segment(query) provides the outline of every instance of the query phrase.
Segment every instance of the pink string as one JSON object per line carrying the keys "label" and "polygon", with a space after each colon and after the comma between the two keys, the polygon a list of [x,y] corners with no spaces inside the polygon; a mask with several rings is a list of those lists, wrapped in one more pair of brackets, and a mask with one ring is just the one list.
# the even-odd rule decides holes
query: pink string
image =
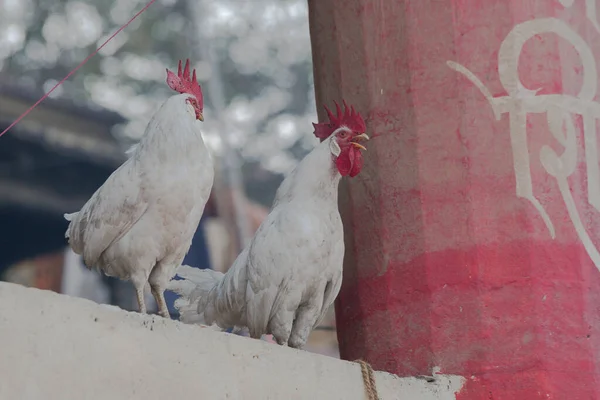
{"label": "pink string", "polygon": [[54,90],[62,84],[94,56],[108,43],[140,15],[150,7],[157,0],[151,0],[148,4],[137,13],[125,24],[121,27],[111,36],[99,47],[84,60],[65,77],[59,82],[50,90],[45,94],[34,104],[27,110],[16,119],[10,126],[0,133],[0,137],[6,133],[32,111],[36,107],[51,94]]}

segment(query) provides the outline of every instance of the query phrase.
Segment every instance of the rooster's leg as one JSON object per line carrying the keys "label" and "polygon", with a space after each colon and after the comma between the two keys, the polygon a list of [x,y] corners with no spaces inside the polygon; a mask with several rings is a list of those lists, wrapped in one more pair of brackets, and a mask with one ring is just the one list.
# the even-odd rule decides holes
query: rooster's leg
{"label": "rooster's leg", "polygon": [[288,298],[287,301],[280,305],[278,309],[274,313],[273,317],[270,321],[268,327],[274,338],[277,343],[284,346],[288,344],[296,310],[301,299]]}
{"label": "rooster's leg", "polygon": [[318,308],[314,307],[308,308],[304,307],[298,310],[298,316],[294,322],[288,344],[292,348],[302,349],[305,345],[319,314]]}
{"label": "rooster's leg", "polygon": [[[166,303],[164,296],[164,290],[175,273],[176,268],[181,264],[181,260],[177,260],[177,262],[172,262],[173,260],[169,259],[167,260],[162,260],[153,267],[150,273],[148,280],[152,294],[156,301],[158,308],[158,314],[165,318],[170,319],[170,315]],[[184,259],[182,255],[180,259]]]}
{"label": "rooster's leg", "polygon": [[141,288],[136,287],[136,292],[139,309],[139,312],[143,314],[147,313],[144,297],[144,286],[140,287]]}
{"label": "rooster's leg", "polygon": [[136,291],[137,300],[139,308],[139,312],[143,314],[147,313],[144,297],[144,291],[148,278],[147,272],[142,269],[138,269],[133,271],[133,273],[130,278],[131,281]]}
{"label": "rooster's leg", "polygon": [[305,304],[299,307],[296,312],[296,317],[293,323],[290,337],[288,343],[290,347],[301,349],[305,346],[307,340],[321,313],[321,309],[323,304],[323,291],[318,290],[319,295],[315,295]]}
{"label": "rooster's leg", "polygon": [[170,316],[166,303],[164,296],[164,290],[160,286],[151,284],[151,291],[157,303],[158,307],[158,314],[165,318],[170,318]]}

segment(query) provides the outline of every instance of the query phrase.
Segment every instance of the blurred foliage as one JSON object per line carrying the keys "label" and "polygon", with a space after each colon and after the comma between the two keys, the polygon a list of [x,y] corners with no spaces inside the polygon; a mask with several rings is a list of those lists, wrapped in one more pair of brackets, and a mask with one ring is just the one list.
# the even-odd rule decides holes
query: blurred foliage
{"label": "blurred foliage", "polygon": [[[150,117],[167,97],[173,94],[164,82],[165,68],[176,69],[178,59],[190,58],[206,94],[208,80],[215,79],[214,68],[220,69],[217,86],[223,97],[224,109],[215,114],[213,104],[206,103],[203,130],[208,143],[216,154],[230,147],[242,157],[245,183],[251,198],[269,205],[283,172],[287,171],[315,145],[311,122],[316,121],[306,0],[221,0],[217,2],[193,0],[159,0],[122,32],[54,93],[51,97],[64,98],[92,108],[102,107],[118,112],[129,121],[114,134],[124,143],[139,140]],[[47,91],[147,3],[139,0],[68,1],[60,0],[0,0],[0,83],[9,81],[34,92]],[[214,59],[201,59],[202,46],[210,46]]]}

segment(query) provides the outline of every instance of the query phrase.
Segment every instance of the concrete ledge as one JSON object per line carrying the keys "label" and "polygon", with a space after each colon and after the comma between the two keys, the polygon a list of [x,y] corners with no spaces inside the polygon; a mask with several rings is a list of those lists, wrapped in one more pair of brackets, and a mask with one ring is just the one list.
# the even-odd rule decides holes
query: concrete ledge
{"label": "concrete ledge", "polygon": [[[204,400],[237,399],[293,399],[366,400],[360,368],[357,364],[286,348],[260,341],[226,334],[157,317],[126,312],[115,307],[103,306],[89,301],[0,282],[0,399],[40,400],[153,399],[171,400],[196,399]],[[460,377],[437,375],[434,382],[413,378],[401,378],[377,371],[376,379],[381,399],[409,399],[413,400],[454,399],[464,380]]]}

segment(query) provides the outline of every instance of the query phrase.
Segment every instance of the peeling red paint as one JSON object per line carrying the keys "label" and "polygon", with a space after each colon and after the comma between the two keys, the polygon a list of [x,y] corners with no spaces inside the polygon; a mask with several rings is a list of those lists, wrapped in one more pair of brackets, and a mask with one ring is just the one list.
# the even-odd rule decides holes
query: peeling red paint
{"label": "peeling red paint", "polygon": [[[569,213],[557,178],[549,173],[541,155],[550,150],[563,157],[569,144],[552,136],[547,118],[553,113],[529,113],[524,120],[530,169],[521,166],[517,175],[509,113],[503,112],[497,121],[492,105],[468,77],[447,65],[448,60],[460,64],[480,80],[494,98],[511,96],[498,71],[500,46],[513,28],[533,19],[555,18],[581,37],[590,48],[596,65],[600,67],[600,32],[585,15],[585,1],[566,8],[554,0],[433,1],[309,0],[317,105],[345,98],[368,118],[368,132],[379,135],[370,145],[362,175],[342,185],[340,207],[344,216],[347,248],[343,284],[336,306],[341,355],[347,359],[364,358],[378,368],[402,375],[430,374],[435,365],[444,373],[462,375],[468,380],[458,396],[461,400],[482,399],[600,399],[600,272]],[[522,46],[517,74],[526,89],[539,90],[522,96],[568,95],[578,97],[588,70],[569,41],[553,33],[536,34]],[[576,163],[566,182],[584,230],[597,249],[600,243],[600,212],[589,203],[583,117],[574,115]],[[552,227],[531,200],[517,195],[517,181],[527,169],[532,177],[532,194],[548,216]]]}

